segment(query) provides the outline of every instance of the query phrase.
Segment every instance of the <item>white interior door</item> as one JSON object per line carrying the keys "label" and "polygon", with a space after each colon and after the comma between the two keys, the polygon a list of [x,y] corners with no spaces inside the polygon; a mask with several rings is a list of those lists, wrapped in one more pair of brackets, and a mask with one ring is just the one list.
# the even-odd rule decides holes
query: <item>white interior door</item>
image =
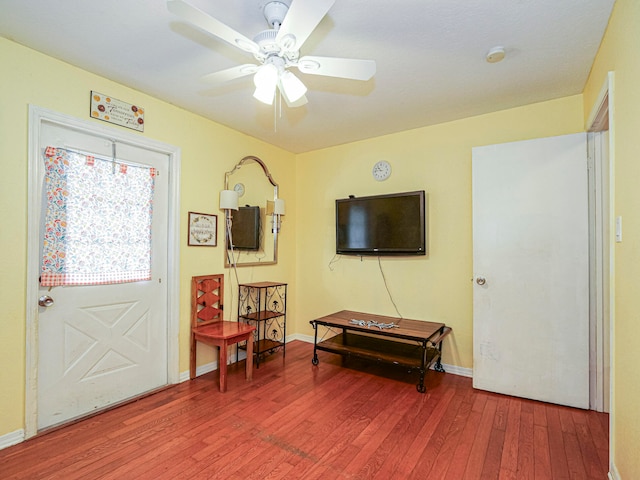
{"label": "white interior door", "polygon": [[589,408],[589,279],[588,194],[586,133],[473,148],[473,168],[474,356],[473,387],[500,393],[582,408]]}
{"label": "white interior door", "polygon": [[[168,155],[121,143],[116,143],[116,155],[119,160],[156,167],[161,173],[155,179],[152,224],[152,280],[110,285],[40,287],[39,295],[53,298],[52,306],[38,308],[37,427],[41,429],[79,417],[161,386],[167,384],[167,337],[168,325],[167,302],[167,257]],[[63,147],[111,157],[113,143],[107,139],[52,123],[43,123],[39,138],[40,151],[49,146]],[[43,210],[47,206],[45,197],[42,202]],[[40,179],[45,172],[39,171]]]}

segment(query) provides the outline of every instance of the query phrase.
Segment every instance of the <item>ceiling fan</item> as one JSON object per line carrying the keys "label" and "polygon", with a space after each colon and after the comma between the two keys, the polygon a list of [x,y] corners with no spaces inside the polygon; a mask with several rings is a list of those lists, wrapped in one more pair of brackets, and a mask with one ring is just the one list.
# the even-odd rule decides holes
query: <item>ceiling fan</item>
{"label": "ceiling fan", "polygon": [[304,43],[332,6],[336,0],[269,0],[262,8],[264,16],[271,28],[258,33],[252,40],[199,9],[182,0],[167,0],[167,6],[169,11],[201,29],[253,55],[260,64],[244,64],[207,75],[202,79],[215,85],[253,74],[255,87],[254,97],[264,103],[272,105],[277,88],[289,107],[296,107],[308,103],[305,94],[308,88],[288,69],[295,66],[301,73],[367,81],[374,75],[376,70],[375,61],[369,60],[316,56],[300,56],[299,52]]}

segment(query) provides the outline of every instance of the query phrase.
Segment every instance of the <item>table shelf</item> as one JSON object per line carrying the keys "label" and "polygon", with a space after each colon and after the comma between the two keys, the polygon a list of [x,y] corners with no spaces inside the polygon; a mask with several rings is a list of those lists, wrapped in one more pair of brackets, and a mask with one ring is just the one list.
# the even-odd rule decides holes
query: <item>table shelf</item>
{"label": "table shelf", "polygon": [[422,367],[423,358],[426,352],[425,367],[430,367],[439,356],[439,351],[432,347],[427,347],[426,351],[419,344],[403,343],[395,341],[361,335],[356,333],[345,332],[316,344],[316,349],[343,355],[358,357],[385,363],[390,363],[412,369]]}

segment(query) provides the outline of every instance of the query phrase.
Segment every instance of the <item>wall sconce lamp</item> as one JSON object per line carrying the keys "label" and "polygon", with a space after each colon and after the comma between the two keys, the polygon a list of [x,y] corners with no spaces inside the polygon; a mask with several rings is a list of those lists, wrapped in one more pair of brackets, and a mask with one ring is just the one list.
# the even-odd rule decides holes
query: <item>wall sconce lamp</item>
{"label": "wall sconce lamp", "polygon": [[232,219],[231,210],[239,210],[239,198],[238,193],[234,190],[222,190],[220,193],[220,209],[225,211],[225,217],[227,233],[230,235],[231,227],[231,223]]}
{"label": "wall sconce lamp", "polygon": [[285,213],[285,203],[283,199],[278,198],[273,201],[267,201],[267,215],[272,216],[272,232],[277,234],[280,230],[281,226],[281,218]]}

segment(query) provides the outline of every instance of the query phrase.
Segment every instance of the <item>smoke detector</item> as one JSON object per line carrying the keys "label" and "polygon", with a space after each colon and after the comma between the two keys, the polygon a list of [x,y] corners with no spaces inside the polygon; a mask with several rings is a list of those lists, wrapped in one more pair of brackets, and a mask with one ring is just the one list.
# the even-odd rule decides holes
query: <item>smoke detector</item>
{"label": "smoke detector", "polygon": [[497,63],[501,61],[505,58],[505,48],[501,46],[497,46],[492,48],[487,52],[486,57],[486,61],[489,63]]}

